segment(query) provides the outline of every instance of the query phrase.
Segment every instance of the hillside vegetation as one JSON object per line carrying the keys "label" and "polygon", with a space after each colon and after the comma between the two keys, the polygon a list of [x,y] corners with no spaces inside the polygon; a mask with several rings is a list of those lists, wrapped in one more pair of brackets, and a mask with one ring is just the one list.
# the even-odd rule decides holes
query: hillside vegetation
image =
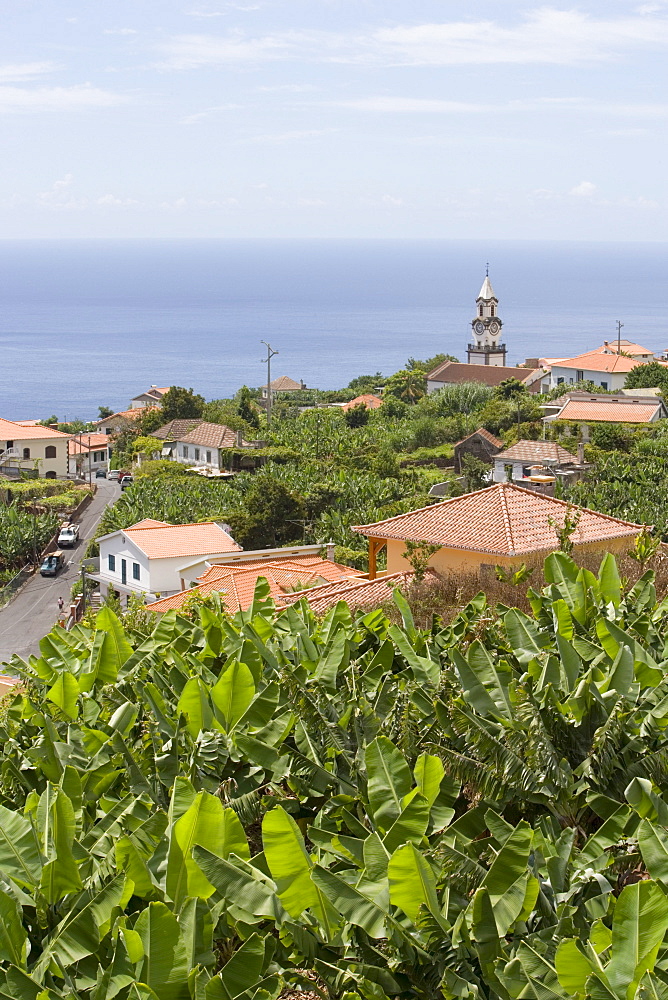
{"label": "hillside vegetation", "polygon": [[91,623],[49,633],[29,665],[15,661],[26,686],[6,707],[0,730],[5,749],[0,778],[0,997],[16,1000],[272,1000],[306,989],[310,1000],[456,997],[623,1000],[668,997],[668,802],[663,797],[668,759],[668,605],[657,601],[650,571],[628,591],[608,555],[596,576],[557,552],[546,559],[544,591],[530,593],[532,613],[492,606],[479,594],[449,624],[417,629],[402,594],[395,594],[401,627],[377,610],[354,619],[342,604],[318,621],[305,603],[274,614],[261,584],[252,609],[233,618],[204,607],[183,618],[168,612],[157,625],[141,610],[120,621],[105,607]]}

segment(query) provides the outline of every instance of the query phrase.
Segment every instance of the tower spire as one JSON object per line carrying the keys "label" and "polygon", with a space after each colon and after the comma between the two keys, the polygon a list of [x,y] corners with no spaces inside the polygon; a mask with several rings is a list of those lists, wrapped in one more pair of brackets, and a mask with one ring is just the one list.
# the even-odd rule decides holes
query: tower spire
{"label": "tower spire", "polygon": [[500,343],[502,323],[498,316],[498,301],[489,279],[489,262],[487,262],[485,277],[479,294],[476,301],[476,315],[472,323],[472,341],[468,346],[468,363],[497,366],[506,366],[506,344]]}

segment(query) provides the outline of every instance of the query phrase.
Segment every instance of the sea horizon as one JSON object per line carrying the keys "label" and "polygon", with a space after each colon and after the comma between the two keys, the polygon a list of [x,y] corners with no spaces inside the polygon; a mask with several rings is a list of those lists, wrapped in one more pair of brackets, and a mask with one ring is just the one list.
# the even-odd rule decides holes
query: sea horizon
{"label": "sea horizon", "polygon": [[475,302],[488,260],[511,365],[536,356],[572,356],[616,338],[616,320],[624,322],[622,336],[660,353],[668,344],[668,324],[661,300],[668,246],[662,242],[443,240],[431,238],[120,238],[0,240],[0,416],[15,420],[43,418],[55,413],[60,419],[96,419],[99,405],[125,410],[131,398],[153,384],[191,387],[209,399],[232,395],[241,385],[260,386],[266,379],[261,340],[269,340],[280,353],[272,360],[272,377],[284,374],[320,389],[340,388],[357,375],[395,372],[409,357],[426,358],[445,351],[465,360]]}

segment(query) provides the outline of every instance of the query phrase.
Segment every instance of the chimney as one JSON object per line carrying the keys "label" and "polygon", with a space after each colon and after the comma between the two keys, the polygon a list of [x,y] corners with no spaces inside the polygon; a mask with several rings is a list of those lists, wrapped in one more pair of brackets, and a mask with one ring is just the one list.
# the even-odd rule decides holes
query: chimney
{"label": "chimney", "polygon": [[577,454],[578,464],[583,465],[585,460],[584,455],[584,442],[580,441],[577,446]]}
{"label": "chimney", "polygon": [[239,430],[236,433],[236,446],[240,448],[243,447],[243,441],[242,432],[243,431]]}
{"label": "chimney", "polygon": [[328,542],[326,546],[326,558],[330,561],[334,561],[335,543],[333,542]]}
{"label": "chimney", "polygon": [[304,383],[303,379],[300,379],[300,386],[301,390],[305,390],[307,388],[305,383]]}

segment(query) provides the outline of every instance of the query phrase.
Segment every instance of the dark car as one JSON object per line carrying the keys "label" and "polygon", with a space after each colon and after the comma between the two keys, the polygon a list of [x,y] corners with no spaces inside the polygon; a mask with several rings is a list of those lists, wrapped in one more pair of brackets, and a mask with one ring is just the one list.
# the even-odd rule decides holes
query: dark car
{"label": "dark car", "polygon": [[97,479],[98,478],[106,478],[107,476],[106,472],[105,470],[100,468],[101,469],[97,469],[95,474]]}
{"label": "dark car", "polygon": [[46,556],[40,568],[40,574],[44,577],[53,576],[55,577],[64,565],[64,554],[60,551],[56,551]]}

